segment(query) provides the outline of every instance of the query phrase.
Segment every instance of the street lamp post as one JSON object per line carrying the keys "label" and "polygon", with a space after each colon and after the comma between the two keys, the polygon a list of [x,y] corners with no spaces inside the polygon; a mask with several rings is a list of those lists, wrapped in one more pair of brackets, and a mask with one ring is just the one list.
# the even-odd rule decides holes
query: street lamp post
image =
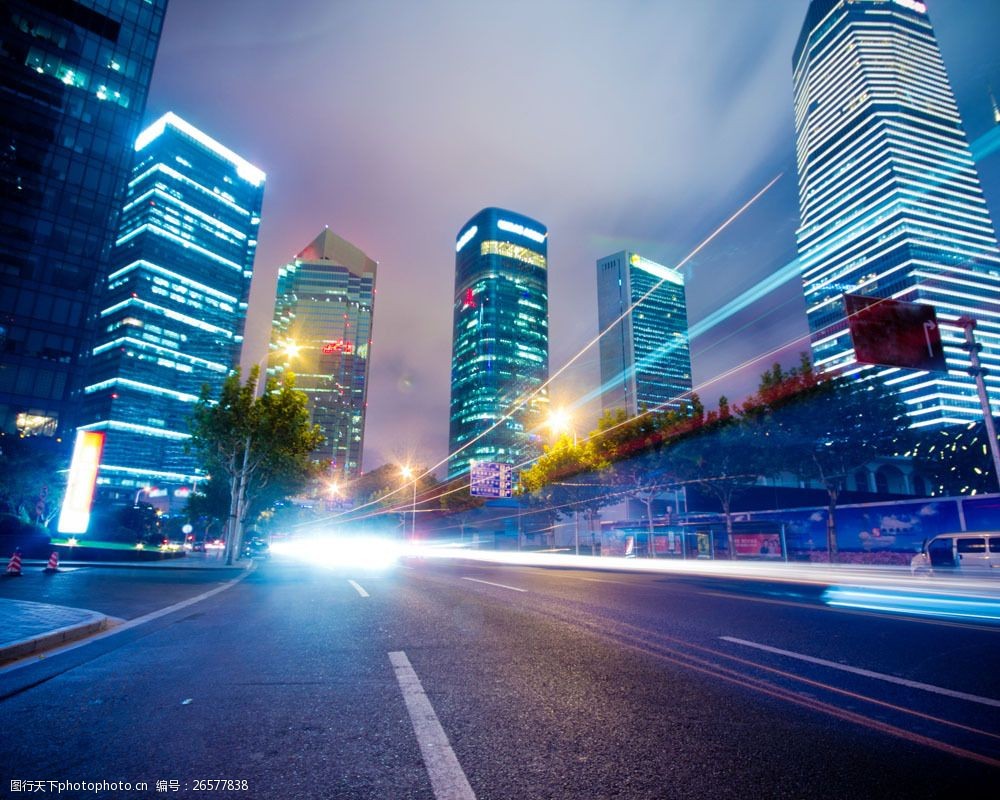
{"label": "street lamp post", "polygon": [[415,536],[415,515],[416,493],[416,488],[417,482],[413,470],[408,466],[401,467],[401,473],[404,479],[409,480],[412,478],[412,491],[411,514],[411,541]]}
{"label": "street lamp post", "polygon": [[[575,427],[572,423],[572,418],[569,412],[564,409],[556,409],[549,413],[548,426],[553,434],[557,436],[562,433],[567,432],[572,433],[574,449],[577,445],[577,437]],[[574,533],[575,555],[580,556],[580,547],[579,514],[575,505],[573,510],[574,518]]]}
{"label": "street lamp post", "polygon": [[995,480],[1000,481],[1000,449],[990,403],[986,390],[983,377],[987,372],[982,366],[978,355],[983,346],[975,341],[973,331],[977,326],[977,320],[968,316],[963,316],[957,320],[957,324],[964,330],[965,338],[965,343],[962,347],[969,352],[970,360],[970,367],[967,371],[975,380],[984,420],[984,425],[993,464]]}

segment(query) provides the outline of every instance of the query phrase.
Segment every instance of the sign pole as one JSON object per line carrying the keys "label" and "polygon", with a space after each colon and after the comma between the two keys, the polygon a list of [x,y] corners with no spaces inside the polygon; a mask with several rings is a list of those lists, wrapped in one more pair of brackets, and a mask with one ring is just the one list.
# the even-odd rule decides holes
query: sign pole
{"label": "sign pole", "polygon": [[978,354],[983,346],[975,341],[973,331],[977,324],[976,320],[968,316],[963,316],[957,320],[957,324],[964,329],[966,344],[962,347],[969,352],[971,365],[967,372],[974,377],[983,414],[986,432],[992,457],[995,478],[1000,485],[1000,447],[998,443],[996,430],[991,408],[983,377],[986,371],[982,366]]}

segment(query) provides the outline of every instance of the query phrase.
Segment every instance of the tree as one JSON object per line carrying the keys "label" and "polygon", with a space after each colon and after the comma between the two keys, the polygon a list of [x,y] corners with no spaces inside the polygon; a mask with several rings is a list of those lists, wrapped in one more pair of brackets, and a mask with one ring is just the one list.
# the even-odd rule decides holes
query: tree
{"label": "tree", "polygon": [[729,414],[727,405],[727,414],[714,419],[694,434],[672,442],[664,451],[664,457],[670,464],[673,472],[682,482],[698,484],[719,501],[725,520],[729,557],[736,558],[732,519],[732,506],[735,499],[750,487],[757,484],[760,476],[768,471],[769,449],[758,421],[750,417]]}
{"label": "tree", "polygon": [[294,388],[294,374],[285,372],[280,383],[269,378],[260,398],[256,393],[259,370],[253,366],[245,384],[241,383],[240,370],[236,370],[224,381],[218,401],[212,401],[210,387],[204,388],[191,419],[191,447],[201,458],[206,469],[213,477],[222,476],[229,488],[229,506],[227,518],[226,561],[231,564],[239,549],[244,523],[254,505],[267,492],[291,494],[303,488],[326,467],[310,459],[310,454],[324,442],[320,427],[310,424],[306,395]]}
{"label": "tree", "polygon": [[0,512],[7,512],[18,516],[24,522],[46,528],[59,511],[66,482],[66,471],[69,461],[69,446],[56,438],[43,436],[22,437],[11,434],[0,433]]}
{"label": "tree", "polygon": [[665,489],[677,483],[677,479],[661,456],[661,449],[665,439],[677,426],[682,417],[675,412],[657,413],[644,412],[634,418],[628,418],[624,409],[613,412],[606,411],[598,421],[598,429],[590,436],[595,450],[599,455],[598,461],[610,483],[619,489],[621,494],[643,503],[646,509],[650,557],[655,557],[654,531],[652,505]]}
{"label": "tree", "polygon": [[874,459],[905,451],[911,438],[905,407],[894,392],[879,380],[861,380],[853,376],[816,379],[796,393],[781,393],[780,400],[766,402],[763,423],[771,452],[802,479],[816,481],[828,492],[827,541],[830,562],[837,560],[836,527],[834,517],[838,496],[844,485],[847,476]]}
{"label": "tree", "polygon": [[602,480],[599,470],[607,464],[596,451],[590,438],[582,442],[575,442],[571,435],[562,435],[552,446],[546,446],[545,451],[531,468],[522,472],[520,478],[522,490],[533,494],[547,502],[552,509],[564,518],[573,515],[576,526],[576,547],[579,552],[579,526],[577,514],[582,509],[585,513],[593,536],[593,521],[599,509],[613,502],[616,496],[614,487]]}

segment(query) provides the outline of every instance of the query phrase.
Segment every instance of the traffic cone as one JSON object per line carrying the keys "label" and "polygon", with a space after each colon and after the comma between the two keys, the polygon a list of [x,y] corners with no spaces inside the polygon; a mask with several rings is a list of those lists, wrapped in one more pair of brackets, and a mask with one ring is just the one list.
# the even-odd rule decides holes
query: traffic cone
{"label": "traffic cone", "polygon": [[54,551],[51,554],[47,565],[43,571],[48,574],[52,574],[58,572],[58,553]]}
{"label": "traffic cone", "polygon": [[21,552],[19,548],[16,548],[8,564],[5,575],[9,577],[18,577],[22,575],[21,560]]}

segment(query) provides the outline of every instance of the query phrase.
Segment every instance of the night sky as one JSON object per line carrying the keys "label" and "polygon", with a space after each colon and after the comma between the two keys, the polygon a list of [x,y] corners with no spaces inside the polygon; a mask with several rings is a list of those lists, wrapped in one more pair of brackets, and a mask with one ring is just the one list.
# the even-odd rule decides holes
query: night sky
{"label": "night sky", "polygon": [[[667,265],[675,265],[774,176],[783,176],[743,217],[684,266],[691,326],[793,260],[797,219],[791,57],[808,5],[807,0],[716,0],[487,2],[290,0],[170,0],[147,109],[149,122],[171,109],[268,173],[243,364],[257,363],[266,352],[277,270],[327,226],[379,262],[365,451],[365,470],[389,461],[435,464],[446,456],[455,239],[463,223],[484,206],[502,206],[538,219],[549,228],[550,374],[597,336],[595,260],[626,247]],[[777,359],[790,366],[808,346],[801,285],[797,277],[692,341],[693,381],[707,404],[723,393],[736,402],[755,388],[758,375]],[[1000,3],[995,0],[926,0],[971,142],[992,127],[989,86],[1000,92]],[[597,348],[593,347],[552,385],[553,404],[571,406],[599,386]],[[980,173],[995,222],[1000,216],[1000,154],[980,161]],[[581,434],[593,426],[600,404],[591,400],[576,411]]]}

